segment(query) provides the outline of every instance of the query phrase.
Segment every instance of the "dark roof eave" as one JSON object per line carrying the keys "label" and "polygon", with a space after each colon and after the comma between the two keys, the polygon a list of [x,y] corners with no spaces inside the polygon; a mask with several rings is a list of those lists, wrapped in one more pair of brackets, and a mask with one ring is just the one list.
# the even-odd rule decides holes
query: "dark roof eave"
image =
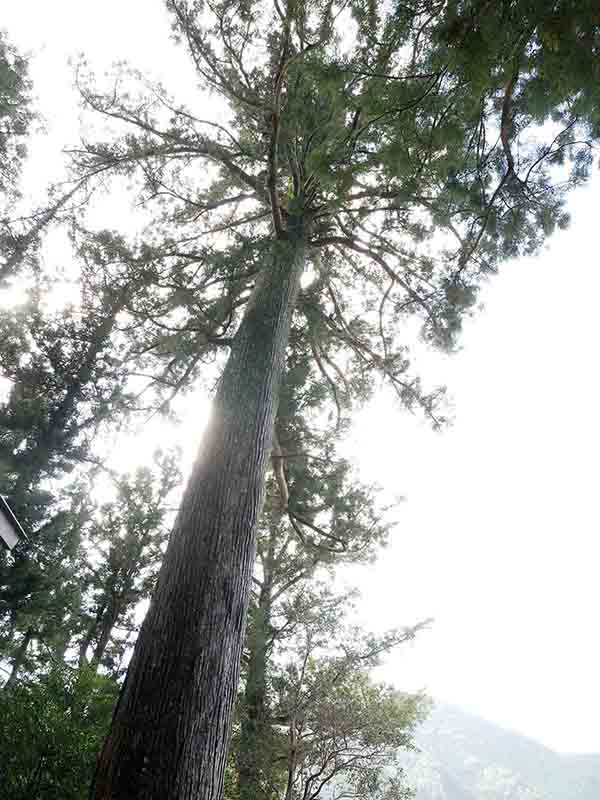
{"label": "dark roof eave", "polygon": [[23,528],[17,519],[5,498],[0,494],[0,510],[3,514],[19,538],[22,538],[28,541],[28,537]]}

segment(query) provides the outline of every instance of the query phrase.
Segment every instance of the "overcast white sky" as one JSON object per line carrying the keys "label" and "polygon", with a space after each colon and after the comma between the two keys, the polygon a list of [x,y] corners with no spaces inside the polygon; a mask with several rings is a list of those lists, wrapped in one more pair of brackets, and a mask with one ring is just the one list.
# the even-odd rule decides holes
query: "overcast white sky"
{"label": "overcast white sky", "polygon": [[[597,176],[591,187],[572,196],[573,227],[553,238],[548,249],[537,258],[508,264],[484,292],[485,310],[466,326],[462,351],[450,359],[431,358],[426,374],[449,385],[456,409],[453,429],[435,435],[414,418],[398,412],[385,397],[357,419],[353,449],[364,476],[409,499],[401,509],[393,544],[375,566],[352,575],[363,591],[365,619],[378,628],[435,616],[434,628],[390,660],[384,676],[404,689],[426,688],[431,694],[565,751],[600,751],[598,574],[599,564],[597,462],[600,451],[598,352],[598,299],[600,295],[597,235],[600,181]],[[76,115],[67,58],[82,50],[99,71],[123,57],[149,75],[177,88],[180,99],[191,99],[195,90],[183,56],[168,43],[168,21],[160,0],[25,0],[3,5],[0,23],[19,47],[32,52],[31,72],[49,130],[35,145],[30,181],[55,177],[57,147],[72,139]]]}

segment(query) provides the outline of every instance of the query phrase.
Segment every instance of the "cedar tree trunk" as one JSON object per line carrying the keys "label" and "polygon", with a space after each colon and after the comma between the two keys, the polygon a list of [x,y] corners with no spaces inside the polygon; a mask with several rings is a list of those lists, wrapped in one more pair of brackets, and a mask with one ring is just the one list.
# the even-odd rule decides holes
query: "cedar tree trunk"
{"label": "cedar tree trunk", "polygon": [[304,263],[303,219],[295,217],[285,240],[274,241],[271,257],[261,273],[236,337],[214,403],[212,420],[202,442],[167,549],[154,596],[140,632],[107,740],[101,753],[91,792],[92,800],[221,800],[233,705],[238,687],[240,662],[255,553],[255,525],[263,500],[264,475],[268,458],[292,314]]}
{"label": "cedar tree trunk", "polygon": [[261,800],[265,795],[263,785],[266,769],[271,766],[271,728],[266,718],[266,710],[268,641],[271,611],[271,582],[269,574],[265,574],[257,606],[253,617],[252,634],[249,638],[249,656],[243,705],[238,762],[238,778],[239,800]]}

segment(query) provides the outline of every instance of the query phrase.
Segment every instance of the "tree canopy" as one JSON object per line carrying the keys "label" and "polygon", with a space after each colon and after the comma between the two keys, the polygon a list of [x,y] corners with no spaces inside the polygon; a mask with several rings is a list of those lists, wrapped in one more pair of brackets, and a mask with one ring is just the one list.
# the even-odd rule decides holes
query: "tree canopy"
{"label": "tree canopy", "polygon": [[[145,320],[154,356],[168,351],[175,380],[234,331],[259,268],[266,241],[285,231],[291,212],[300,204],[307,226],[307,257],[313,282],[301,296],[296,308],[320,353],[352,375],[383,373],[409,405],[418,401],[431,414],[438,396],[424,395],[410,371],[401,322],[415,315],[427,339],[452,348],[464,314],[472,309],[480,282],[504,258],[535,251],[549,232],[567,222],[563,207],[565,191],[588,174],[597,127],[596,81],[587,80],[596,70],[593,14],[578,13],[566,2],[551,14],[535,3],[498,3],[491,15],[487,3],[441,4],[426,2],[386,9],[385,4],[339,3],[288,4],[244,3],[195,4],[171,1],[175,32],[192,57],[201,86],[216,109],[215,119],[204,119],[161,91],[123,74],[105,95],[81,74],[82,95],[86,106],[115,124],[111,140],[84,143],[72,156],[78,179],[117,173],[133,179],[136,199],[152,219],[146,233],[119,251],[112,242],[104,246],[105,257],[120,256],[120,277],[144,263],[147,273],[142,309],[133,311]],[[319,362],[342,392],[349,388],[326,359]],[[567,79],[559,76],[568,52],[579,54]],[[551,36],[568,18],[573,21],[559,46]],[[206,298],[201,309],[188,298]]]}

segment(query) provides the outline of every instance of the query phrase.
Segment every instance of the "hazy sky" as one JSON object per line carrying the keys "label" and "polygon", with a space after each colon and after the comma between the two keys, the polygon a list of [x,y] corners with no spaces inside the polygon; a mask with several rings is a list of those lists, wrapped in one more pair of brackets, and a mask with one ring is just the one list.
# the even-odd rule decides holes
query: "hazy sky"
{"label": "hazy sky", "polygon": [[[415,418],[399,412],[385,396],[357,418],[352,450],[365,477],[409,498],[400,511],[394,540],[377,565],[351,574],[363,590],[365,619],[373,626],[411,623],[425,617],[435,616],[434,627],[390,660],[383,674],[403,689],[425,688],[433,695],[537,739],[560,751],[600,751],[600,720],[598,606],[598,460],[600,452],[598,353],[598,305],[600,293],[596,231],[600,201],[600,180],[596,177],[591,187],[571,196],[572,227],[552,239],[549,247],[540,257],[507,264],[484,292],[485,309],[466,326],[462,351],[450,359],[432,356],[422,368],[428,378],[447,382],[455,405],[455,425],[443,434],[433,434]],[[77,114],[67,58],[82,50],[99,73],[113,61],[125,58],[152,78],[159,77],[184,100],[193,100],[195,89],[183,55],[168,44],[168,22],[160,0],[25,0],[3,5],[0,22],[19,47],[32,52],[31,69],[48,132],[36,142],[29,181],[56,177],[57,146],[73,138]]]}

